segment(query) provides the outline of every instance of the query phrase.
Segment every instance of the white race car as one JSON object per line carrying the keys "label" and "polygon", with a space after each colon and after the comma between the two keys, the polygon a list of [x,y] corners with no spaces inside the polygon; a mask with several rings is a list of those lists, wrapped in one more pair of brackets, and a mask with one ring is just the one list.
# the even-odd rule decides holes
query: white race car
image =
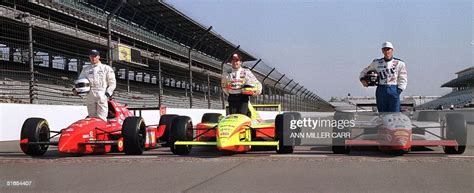
{"label": "white race car", "polygon": [[[467,128],[463,113],[447,113],[444,119],[438,122],[434,121],[413,121],[405,114],[400,112],[396,113],[357,112],[336,112],[334,116],[334,120],[354,120],[354,127],[333,128],[333,132],[349,132],[352,134],[347,138],[332,138],[332,151],[337,154],[348,154],[352,146],[377,146],[380,150],[399,155],[410,151],[412,147],[419,146],[442,146],[445,154],[463,154],[466,148],[467,134]],[[420,112],[419,116],[433,116],[428,114],[431,112]],[[372,104],[358,104],[357,107],[366,106],[375,106]],[[432,128],[439,128],[439,132],[432,132]],[[427,138],[425,134],[429,134],[436,139]],[[354,135],[358,131],[359,134]]]}

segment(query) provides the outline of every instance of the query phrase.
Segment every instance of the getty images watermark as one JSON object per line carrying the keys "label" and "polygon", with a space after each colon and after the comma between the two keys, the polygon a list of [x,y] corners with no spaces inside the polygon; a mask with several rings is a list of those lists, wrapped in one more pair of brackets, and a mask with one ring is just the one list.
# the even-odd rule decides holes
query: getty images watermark
{"label": "getty images watermark", "polygon": [[[312,139],[335,138],[350,138],[352,132],[348,131],[345,131],[344,128],[355,127],[355,120],[340,120],[328,119],[314,118],[316,119],[306,117],[301,119],[294,119],[290,120],[290,127],[291,131],[290,138],[297,138],[302,139],[307,138]],[[324,131],[316,130],[318,129],[327,128],[336,128],[337,132]]]}

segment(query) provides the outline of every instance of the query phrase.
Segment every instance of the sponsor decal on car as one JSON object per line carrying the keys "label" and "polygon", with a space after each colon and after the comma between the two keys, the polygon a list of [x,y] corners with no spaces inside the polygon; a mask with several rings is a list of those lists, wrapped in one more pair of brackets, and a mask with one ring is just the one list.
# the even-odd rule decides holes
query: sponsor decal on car
{"label": "sponsor decal on car", "polygon": [[89,135],[90,140],[94,140],[94,133],[95,132],[91,131],[90,130]]}
{"label": "sponsor decal on car", "polygon": [[393,134],[396,136],[409,136],[409,133],[405,131],[397,131]]}
{"label": "sponsor decal on car", "polygon": [[119,140],[117,143],[117,145],[119,149],[123,148],[123,140]]}

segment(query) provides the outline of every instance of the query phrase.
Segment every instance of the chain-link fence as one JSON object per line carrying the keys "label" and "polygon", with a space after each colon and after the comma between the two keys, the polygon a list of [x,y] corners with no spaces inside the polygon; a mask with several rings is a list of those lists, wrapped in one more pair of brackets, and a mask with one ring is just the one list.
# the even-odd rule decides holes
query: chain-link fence
{"label": "chain-link fence", "polygon": [[295,81],[289,76],[280,72],[276,69],[263,61],[248,61],[243,63],[244,66],[252,70],[257,76],[257,78],[261,81],[263,86],[262,95],[252,99],[254,103],[278,103],[283,105],[284,110],[312,111],[310,110],[323,111],[331,110],[331,105],[309,90]]}
{"label": "chain-link fence", "polygon": [[[79,11],[88,13],[92,11],[76,4],[66,7],[75,1],[60,1],[56,4],[52,2],[46,5],[38,6],[25,2],[18,4],[13,0],[0,2],[0,77],[1,85],[0,98],[1,102],[48,104],[62,104],[71,105],[84,104],[84,98],[72,95],[73,82],[81,71],[83,66],[90,64],[87,55],[89,49],[96,49],[100,51],[102,63],[107,63],[107,31],[99,25],[104,13],[87,21],[77,15],[66,17],[56,10],[60,8],[73,14]],[[143,37],[147,36],[143,29],[137,30],[137,26],[127,25],[127,31],[111,33],[113,44],[124,43],[142,51],[141,65],[113,61],[112,65],[116,74],[117,86],[114,97],[118,101],[134,107],[155,107],[161,105],[184,108],[222,108],[223,97],[220,85],[220,69],[216,69],[217,60],[196,52],[192,53],[193,76],[191,86],[187,58],[183,56],[183,52],[187,47],[167,40],[166,44],[141,40],[123,34],[133,31]],[[285,110],[331,110],[330,105],[288,77],[264,62],[255,65],[256,61],[250,61],[243,64],[252,69],[264,86],[262,95],[252,99],[252,103],[281,103]],[[93,14],[100,14],[100,10],[94,9]],[[168,45],[161,48],[155,45]],[[202,63],[211,60],[212,64]]]}

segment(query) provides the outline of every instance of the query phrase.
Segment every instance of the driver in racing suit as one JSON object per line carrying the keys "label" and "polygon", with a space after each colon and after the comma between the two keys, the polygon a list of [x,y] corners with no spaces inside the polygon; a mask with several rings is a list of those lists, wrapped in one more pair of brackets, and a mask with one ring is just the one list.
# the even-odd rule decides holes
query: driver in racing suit
{"label": "driver in racing suit", "polygon": [[96,50],[91,50],[89,54],[91,65],[85,65],[82,70],[80,74],[78,79],[85,78],[89,80],[91,87],[90,92],[87,94],[86,103],[89,117],[98,117],[107,122],[108,106],[108,100],[116,87],[116,81],[114,71],[110,66],[102,64],[100,60],[100,53]]}
{"label": "driver in racing suit", "polygon": [[232,69],[224,73],[221,80],[221,86],[224,93],[228,96],[229,110],[229,114],[241,114],[248,115],[248,107],[249,95],[243,93],[244,86],[252,87],[252,95],[255,96],[259,95],[261,92],[262,86],[261,84],[250,70],[246,68],[241,67],[241,62],[239,54],[234,54],[231,61]]}
{"label": "driver in racing suit", "polygon": [[384,54],[384,58],[374,60],[365,68],[361,71],[359,78],[363,86],[366,87],[368,86],[368,82],[363,78],[367,73],[372,70],[377,71],[379,78],[380,76],[379,83],[376,90],[376,98],[377,108],[379,112],[400,112],[400,95],[402,91],[406,89],[407,83],[407,72],[405,63],[403,60],[393,57],[393,47],[392,43],[388,42],[384,42],[382,45],[382,53]]}

